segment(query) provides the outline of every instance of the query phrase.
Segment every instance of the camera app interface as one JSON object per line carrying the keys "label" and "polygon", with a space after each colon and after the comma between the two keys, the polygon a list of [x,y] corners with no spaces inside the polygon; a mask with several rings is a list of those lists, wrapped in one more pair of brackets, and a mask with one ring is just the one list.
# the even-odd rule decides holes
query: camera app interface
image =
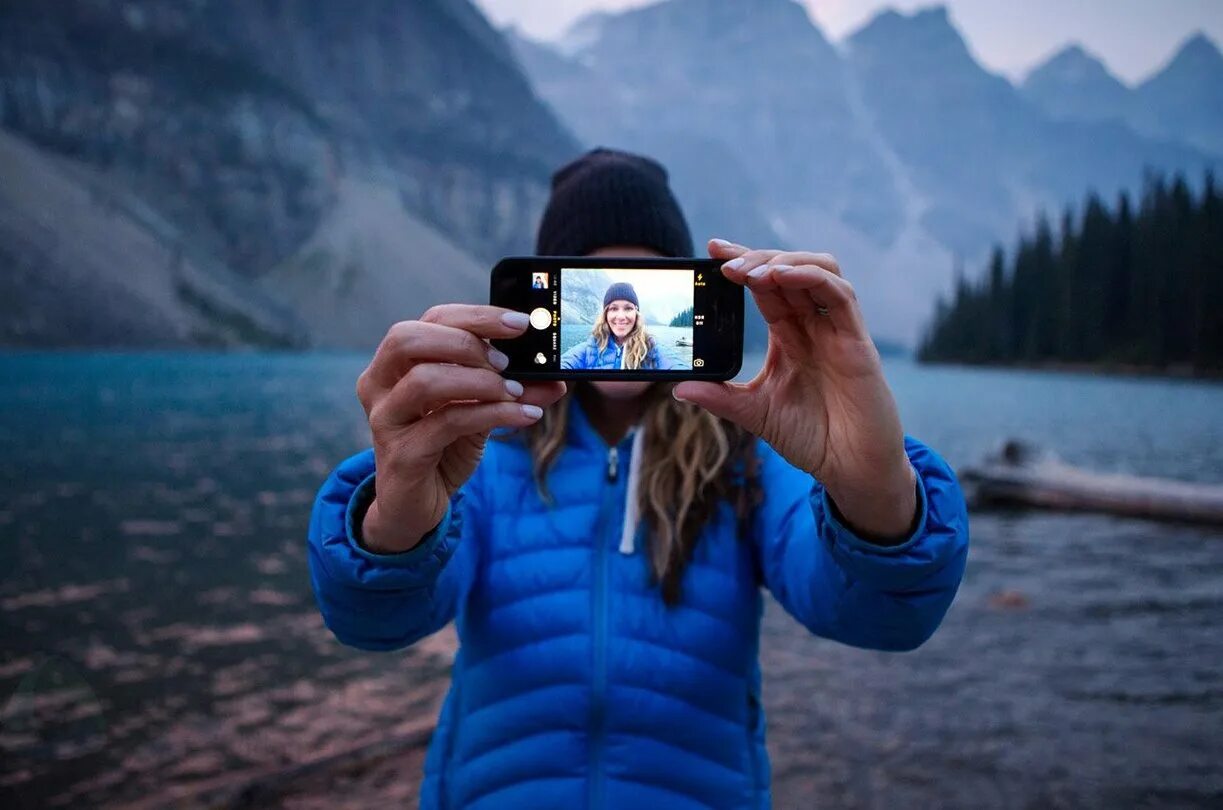
{"label": "camera app interface", "polygon": [[683,371],[703,368],[705,362],[699,351],[701,329],[705,320],[697,301],[706,284],[702,273],[689,269],[567,268],[558,271],[530,273],[532,365],[545,370],[584,371]]}

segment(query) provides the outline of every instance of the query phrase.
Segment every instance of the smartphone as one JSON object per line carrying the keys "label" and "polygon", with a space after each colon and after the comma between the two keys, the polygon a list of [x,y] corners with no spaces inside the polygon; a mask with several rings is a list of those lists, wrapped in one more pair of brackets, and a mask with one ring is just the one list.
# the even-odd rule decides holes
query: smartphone
{"label": "smartphone", "polygon": [[509,257],[501,260],[492,270],[490,304],[529,314],[530,324],[524,336],[491,343],[510,358],[504,375],[515,379],[614,380],[730,380],[740,372],[743,352],[744,289],[723,277],[720,261],[706,259]]}

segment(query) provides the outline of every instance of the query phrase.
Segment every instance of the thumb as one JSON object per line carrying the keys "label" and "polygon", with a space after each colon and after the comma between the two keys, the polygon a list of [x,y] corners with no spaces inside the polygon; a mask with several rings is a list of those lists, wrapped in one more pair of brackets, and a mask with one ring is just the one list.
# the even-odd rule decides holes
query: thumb
{"label": "thumb", "polygon": [[693,381],[685,381],[677,385],[672,392],[675,399],[692,403],[719,417],[735,423],[752,432],[756,432],[756,396],[749,391],[746,385],[731,383],[717,383]]}

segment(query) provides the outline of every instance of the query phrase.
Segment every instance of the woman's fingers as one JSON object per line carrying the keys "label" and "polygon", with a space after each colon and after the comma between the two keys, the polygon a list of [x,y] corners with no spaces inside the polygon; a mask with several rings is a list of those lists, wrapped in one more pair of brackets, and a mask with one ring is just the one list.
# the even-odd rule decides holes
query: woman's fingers
{"label": "woman's fingers", "polygon": [[415,427],[422,442],[421,451],[423,455],[438,453],[462,437],[473,435],[486,435],[496,428],[525,428],[537,422],[543,411],[539,406],[517,402],[502,402],[498,403],[455,403],[432,413],[417,423]]}
{"label": "woman's fingers", "polygon": [[837,259],[832,254],[794,251],[796,252],[781,252],[771,258],[771,263],[775,265],[801,266],[806,265],[813,265],[821,267],[839,276],[843,275]]}
{"label": "woman's fingers", "polygon": [[379,426],[394,427],[410,424],[455,401],[476,401],[497,402],[518,400],[524,393],[524,386],[516,381],[504,379],[492,369],[481,369],[435,363],[419,363],[411,368],[385,396],[381,397],[368,413],[370,422]]}
{"label": "woman's fingers", "polygon": [[[489,369],[500,372],[508,365],[508,357],[491,347],[475,333],[469,330],[433,322],[419,320],[400,322],[391,327],[375,354],[374,359],[358,381],[358,395],[368,410],[371,405],[371,399],[393,388],[402,377],[415,365],[422,362],[444,362],[468,367]],[[514,335],[522,331],[515,329]]]}
{"label": "woman's fingers", "polygon": [[371,425],[390,428],[401,427],[419,421],[431,413],[456,402],[517,402],[543,408],[550,406],[564,394],[566,389],[564,382],[549,382],[524,385],[514,380],[508,380],[491,370],[433,363],[420,363],[411,368],[386,395],[379,398],[368,413]]}
{"label": "woman's fingers", "polygon": [[533,404],[545,409],[556,403],[567,391],[566,383],[559,381],[549,381],[545,382],[526,383],[524,394],[519,398],[519,402],[526,404]]}
{"label": "woman's fingers", "polygon": [[[735,283],[749,287],[761,313],[767,323],[773,324],[788,314],[788,309],[784,300],[780,294],[751,288],[748,284],[749,274],[761,266],[768,263],[772,257],[781,253],[776,250],[751,250],[733,244],[732,249],[727,249],[727,255],[736,254],[723,264],[722,271],[725,277]],[[711,257],[715,246],[711,241]],[[723,258],[723,256],[714,256],[714,258]]]}
{"label": "woman's fingers", "polygon": [[724,261],[735,258],[749,251],[750,249],[742,245],[722,239],[711,239],[707,244],[707,250],[711,259],[720,259]]}
{"label": "woman's fingers", "polygon": [[723,264],[723,274],[729,279],[740,284],[746,284],[750,272],[760,266],[767,263],[782,251],[774,250],[748,250]]}
{"label": "woman's fingers", "polygon": [[433,323],[465,330],[485,339],[515,337],[523,333],[529,324],[529,316],[525,313],[494,306],[458,304],[447,304],[431,307],[419,320],[428,323]]}
{"label": "woman's fingers", "polygon": [[[820,267],[838,276],[842,275],[839,264],[832,254],[799,251],[781,253],[773,257],[770,262],[771,266],[780,268],[811,266]],[[805,319],[810,313],[810,299],[801,288],[778,284],[777,286],[783,297],[795,312]],[[824,314],[823,310],[827,309],[822,303],[817,302],[817,312]]]}
{"label": "woman's fingers", "polygon": [[719,417],[737,424],[750,432],[758,435],[762,427],[760,423],[760,410],[757,406],[757,395],[749,386],[735,383],[716,383],[693,381],[686,381],[678,384],[673,390],[673,395],[677,400],[690,402]]}
{"label": "woman's fingers", "polygon": [[759,283],[770,284],[780,291],[804,319],[827,317],[837,331],[858,338],[867,337],[867,332],[852,284],[823,265],[809,264],[797,266],[773,265],[766,277]]}

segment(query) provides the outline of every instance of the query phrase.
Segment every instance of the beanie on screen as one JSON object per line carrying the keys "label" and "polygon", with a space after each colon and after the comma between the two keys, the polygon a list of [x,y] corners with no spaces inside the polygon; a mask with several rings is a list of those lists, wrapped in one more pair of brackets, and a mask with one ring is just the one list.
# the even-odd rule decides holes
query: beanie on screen
{"label": "beanie on screen", "polygon": [[616,300],[623,300],[631,302],[635,307],[640,308],[636,292],[633,286],[626,282],[616,282],[609,286],[603,300],[604,309],[612,302]]}
{"label": "beanie on screen", "polygon": [[551,196],[538,230],[536,254],[542,256],[584,256],[600,248],[620,245],[649,247],[668,257],[689,257],[693,255],[692,237],[679,204],[669,188],[667,172],[660,164],[648,158],[620,151],[600,148],[591,151],[557,171],[553,177]]}

